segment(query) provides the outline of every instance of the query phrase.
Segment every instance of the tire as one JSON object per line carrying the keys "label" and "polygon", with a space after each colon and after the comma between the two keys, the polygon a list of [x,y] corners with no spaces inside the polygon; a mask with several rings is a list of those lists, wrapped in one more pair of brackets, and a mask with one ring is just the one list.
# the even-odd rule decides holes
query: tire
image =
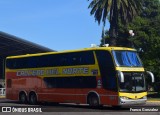
{"label": "tire", "polygon": [[100,106],[99,101],[99,99],[97,95],[95,94],[91,94],[93,95],[89,95],[88,100],[88,102],[89,106],[94,107],[99,107]]}
{"label": "tire", "polygon": [[37,103],[37,97],[35,93],[31,93],[29,97],[29,103],[32,105],[36,105]]}
{"label": "tire", "polygon": [[22,104],[26,104],[27,102],[27,97],[25,93],[20,93],[19,98],[20,103]]}

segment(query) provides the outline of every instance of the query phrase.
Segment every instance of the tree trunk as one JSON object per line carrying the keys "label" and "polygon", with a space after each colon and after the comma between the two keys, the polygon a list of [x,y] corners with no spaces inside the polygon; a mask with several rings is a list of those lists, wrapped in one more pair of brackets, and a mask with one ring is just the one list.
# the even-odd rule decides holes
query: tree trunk
{"label": "tree trunk", "polygon": [[116,33],[115,29],[111,29],[109,30],[110,34],[110,37],[109,42],[110,46],[116,46],[117,44],[117,31]]}
{"label": "tree trunk", "polygon": [[110,43],[109,41],[110,46],[116,46],[117,44],[118,29],[118,11],[117,4],[117,0],[112,0],[112,4],[110,14],[110,29],[109,29]]}

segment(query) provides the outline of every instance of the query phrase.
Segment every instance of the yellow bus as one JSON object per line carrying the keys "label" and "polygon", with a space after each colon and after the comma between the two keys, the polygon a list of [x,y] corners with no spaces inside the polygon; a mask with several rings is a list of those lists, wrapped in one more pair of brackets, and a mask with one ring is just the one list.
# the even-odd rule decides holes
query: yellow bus
{"label": "yellow bus", "polygon": [[88,104],[91,106],[107,105],[116,106],[120,106],[134,104],[145,104],[147,100],[146,82],[145,77],[145,73],[149,74],[154,83],[154,75],[150,72],[145,72],[144,68],[140,59],[135,49],[120,47],[93,47],[79,50],[66,51],[58,52],[54,52],[34,54],[30,54],[17,56],[11,56],[6,58],[6,98],[13,100],[18,100],[22,103],[26,103],[35,104],[38,102],[48,102],[67,103]]}

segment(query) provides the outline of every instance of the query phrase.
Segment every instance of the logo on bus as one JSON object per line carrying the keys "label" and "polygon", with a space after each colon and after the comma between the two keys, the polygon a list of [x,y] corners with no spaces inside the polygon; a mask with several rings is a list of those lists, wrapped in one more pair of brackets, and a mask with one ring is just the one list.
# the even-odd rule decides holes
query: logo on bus
{"label": "logo on bus", "polygon": [[98,70],[96,69],[92,69],[94,70],[91,70],[92,75],[98,75]]}

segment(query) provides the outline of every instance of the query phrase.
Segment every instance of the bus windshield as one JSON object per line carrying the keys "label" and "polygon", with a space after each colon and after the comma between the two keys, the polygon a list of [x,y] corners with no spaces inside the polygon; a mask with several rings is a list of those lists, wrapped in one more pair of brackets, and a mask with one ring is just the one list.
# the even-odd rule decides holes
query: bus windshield
{"label": "bus windshield", "polygon": [[144,75],[143,73],[130,73],[124,72],[124,82],[123,83],[119,82],[119,87],[121,92],[141,92],[146,91],[146,89]]}
{"label": "bus windshield", "polygon": [[116,51],[112,51],[113,57],[114,55],[114,59],[115,61],[117,66],[132,67],[142,67],[142,64],[140,59],[138,55],[135,51],[128,51],[122,50],[118,50]]}

